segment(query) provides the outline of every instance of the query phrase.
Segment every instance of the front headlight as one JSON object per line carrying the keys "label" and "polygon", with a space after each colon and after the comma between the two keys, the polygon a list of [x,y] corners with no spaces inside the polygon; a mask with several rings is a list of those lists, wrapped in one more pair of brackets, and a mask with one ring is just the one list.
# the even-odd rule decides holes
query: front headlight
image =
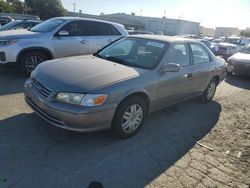
{"label": "front headlight", "polygon": [[58,93],[56,97],[56,100],[60,102],[72,104],[76,105],[87,106],[89,107],[94,106],[99,106],[103,104],[106,100],[108,95],[106,94],[86,94],[86,95],[78,93]]}
{"label": "front headlight", "polygon": [[19,39],[4,39],[0,40],[0,46],[11,45],[16,43],[16,41],[17,43]]}
{"label": "front headlight", "polygon": [[75,93],[58,93],[56,97],[56,99],[57,101],[66,103],[80,105],[82,99],[84,95],[83,94]]}

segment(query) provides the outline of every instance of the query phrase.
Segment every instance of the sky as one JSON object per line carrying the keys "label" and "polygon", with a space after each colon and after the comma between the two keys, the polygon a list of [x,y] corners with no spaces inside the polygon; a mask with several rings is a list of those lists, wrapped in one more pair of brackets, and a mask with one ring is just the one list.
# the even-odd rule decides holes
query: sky
{"label": "sky", "polygon": [[152,0],[107,0],[61,0],[65,8],[70,11],[73,11],[73,3],[77,4],[76,5],[76,11],[82,10],[82,13],[99,15],[102,11],[104,14],[119,13],[117,12],[131,14],[132,11],[138,15],[156,17],[163,17],[164,15],[168,18],[181,18],[181,19],[199,22],[202,26],[214,28],[217,27],[237,27],[241,29],[245,29],[246,27],[250,27],[250,0]]}

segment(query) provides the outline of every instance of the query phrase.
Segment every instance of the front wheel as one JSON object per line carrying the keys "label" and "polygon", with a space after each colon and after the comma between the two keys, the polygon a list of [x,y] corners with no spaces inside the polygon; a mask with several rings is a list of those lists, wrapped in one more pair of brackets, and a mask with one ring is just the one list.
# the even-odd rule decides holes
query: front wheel
{"label": "front wheel", "polygon": [[202,96],[202,101],[206,103],[210,102],[212,99],[216,91],[217,86],[217,82],[216,79],[213,79],[209,84],[207,88],[204,92]]}
{"label": "front wheel", "polygon": [[122,138],[127,138],[137,133],[143,124],[145,119],[147,115],[147,106],[143,99],[142,99],[138,97],[132,97],[122,102],[119,106],[115,114],[112,125],[112,129],[114,133],[118,136]]}
{"label": "front wheel", "polygon": [[25,53],[21,58],[20,64],[21,66],[22,71],[28,76],[30,75],[32,71],[36,68],[37,65],[44,61],[48,60],[48,57],[44,54],[40,52],[36,51],[32,51],[32,52]]}

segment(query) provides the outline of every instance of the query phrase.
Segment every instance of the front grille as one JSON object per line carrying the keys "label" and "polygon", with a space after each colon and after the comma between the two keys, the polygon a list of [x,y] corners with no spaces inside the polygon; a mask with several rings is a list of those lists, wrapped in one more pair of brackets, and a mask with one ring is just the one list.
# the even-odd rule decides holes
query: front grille
{"label": "front grille", "polygon": [[42,98],[47,99],[52,92],[53,91],[49,89],[44,86],[36,80],[33,82],[32,89],[33,87],[33,89],[36,93],[37,94],[42,97]]}

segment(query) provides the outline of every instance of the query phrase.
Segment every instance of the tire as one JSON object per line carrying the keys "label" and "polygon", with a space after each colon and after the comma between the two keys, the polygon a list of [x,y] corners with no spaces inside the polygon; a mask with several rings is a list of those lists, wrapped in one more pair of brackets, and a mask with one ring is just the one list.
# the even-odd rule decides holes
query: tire
{"label": "tire", "polygon": [[202,102],[207,103],[211,101],[216,91],[217,85],[218,84],[216,79],[213,79],[209,84],[207,88],[204,92],[201,98],[202,100]]}
{"label": "tire", "polygon": [[35,69],[36,66],[44,61],[48,60],[48,58],[44,53],[37,51],[31,51],[26,53],[21,57],[20,64],[22,70],[25,75],[30,76],[31,72]]}
{"label": "tire", "polygon": [[145,102],[142,98],[138,97],[131,97],[121,103],[117,109],[115,113],[114,118],[112,124],[112,130],[115,134],[117,136],[121,138],[126,138],[130,137],[134,135],[139,131],[143,124],[147,116],[147,106]]}

